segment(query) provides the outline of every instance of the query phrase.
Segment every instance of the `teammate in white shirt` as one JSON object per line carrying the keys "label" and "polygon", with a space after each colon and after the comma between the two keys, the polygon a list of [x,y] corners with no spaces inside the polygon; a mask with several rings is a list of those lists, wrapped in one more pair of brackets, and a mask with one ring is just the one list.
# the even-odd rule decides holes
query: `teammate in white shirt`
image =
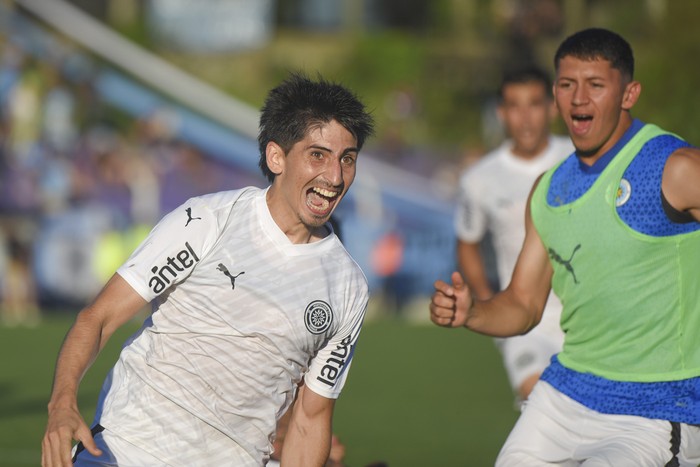
{"label": "teammate in white shirt", "polygon": [[[328,220],[354,180],[358,153],[374,126],[362,103],[343,86],[294,74],[269,94],[261,113],[259,142],[261,170],[272,183],[266,190],[252,187],[193,198],[164,217],[89,306],[80,312],[59,353],[43,447],[42,466],[72,466],[71,442],[78,439],[74,465],[108,465],[261,466],[270,458],[277,420],[292,406],[282,459],[285,466],[322,466],[329,455],[333,406],[344,384],[367,306],[368,289],[365,277],[334,234]],[[114,330],[131,318],[150,301],[153,311],[140,330],[126,344],[102,391],[92,431],[79,414],[76,398],[80,379]]]}
{"label": "teammate in white shirt", "polygon": [[[509,138],[464,172],[460,180],[460,194],[455,220],[455,226],[458,242],[458,262],[467,282],[478,299],[485,299],[493,295],[494,291],[489,280],[482,254],[482,243],[487,233],[490,234],[496,258],[496,266],[499,285],[504,288],[510,279],[525,235],[524,220],[526,201],[533,184],[538,176],[574,151],[570,138],[550,135],[550,127],[556,111],[551,94],[551,81],[544,71],[534,67],[510,71],[504,74],[499,91],[498,115]],[[559,351],[563,343],[563,334],[560,328],[561,302],[551,293],[541,323],[527,335],[495,340],[502,354],[509,381],[518,400],[525,400],[553,354]]]}

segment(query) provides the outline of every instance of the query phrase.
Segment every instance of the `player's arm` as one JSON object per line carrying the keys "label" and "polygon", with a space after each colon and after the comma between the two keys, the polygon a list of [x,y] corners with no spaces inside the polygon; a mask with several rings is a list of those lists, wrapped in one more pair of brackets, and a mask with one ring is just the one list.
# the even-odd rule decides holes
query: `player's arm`
{"label": "player's arm", "polygon": [[460,269],[464,275],[465,280],[476,298],[485,299],[491,297],[494,293],[489,283],[479,243],[471,242],[466,242],[462,240],[458,240],[457,247],[458,262]]}
{"label": "player's arm", "polygon": [[700,222],[700,148],[683,147],[675,151],[669,158],[664,169],[662,180],[662,190],[666,199],[674,209],[683,212],[688,212],[695,220]]}
{"label": "player's arm", "polygon": [[282,452],[281,467],[323,467],[328,458],[331,445],[331,437],[332,417],[335,403],[335,399],[330,399],[317,394],[306,386],[302,385],[293,407]]}
{"label": "player's arm", "polygon": [[526,214],[526,233],[524,242],[509,285],[506,289],[487,300],[476,300],[458,272],[452,274],[452,285],[438,279],[435,284],[435,289],[430,306],[431,320],[436,324],[447,327],[459,327],[464,326],[479,333],[499,337],[506,337],[525,333],[534,327],[539,322],[550,291],[553,271],[545,249],[531,219],[530,204],[528,199]]}
{"label": "player's arm", "polygon": [[73,439],[81,441],[89,452],[99,455],[89,428],[82,418],[77,403],[77,394],[80,381],[114,331],[129,320],[146,305],[146,301],[120,276],[115,274],[108,282],[92,303],[83,309],[77,316],[62,345],[57,361],[52,391],[48,407],[48,419],[46,431],[42,443],[42,463],[43,467],[72,466],[70,452]]}

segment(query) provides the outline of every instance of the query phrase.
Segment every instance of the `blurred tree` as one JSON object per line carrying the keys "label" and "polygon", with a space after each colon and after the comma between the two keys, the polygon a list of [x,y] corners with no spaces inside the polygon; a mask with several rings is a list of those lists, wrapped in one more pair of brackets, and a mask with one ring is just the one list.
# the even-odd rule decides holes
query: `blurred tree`
{"label": "blurred tree", "polygon": [[[314,74],[318,71],[328,78],[346,81],[374,107],[380,141],[386,130],[388,138],[401,137],[406,144],[435,148],[434,157],[460,158],[465,145],[474,148],[482,145],[482,112],[495,91],[503,68],[526,61],[534,61],[553,72],[552,57],[560,41],[567,35],[585,27],[598,26],[617,30],[632,42],[637,58],[637,76],[644,85],[644,93],[634,112],[641,118],[659,123],[696,142],[700,141],[700,128],[694,123],[688,103],[693,101],[694,83],[700,80],[700,44],[693,33],[694,19],[700,17],[700,2],[687,0],[442,0],[276,0],[277,29],[274,36],[264,48],[254,51],[206,56],[175,51],[157,51],[175,64],[255,106],[260,105],[267,89],[274,85],[290,70],[298,69]],[[388,103],[397,96],[396,90],[409,91],[413,107],[410,114],[397,123],[395,110]],[[96,16],[104,18],[111,10],[103,6],[120,0],[71,0]],[[151,48],[155,47],[137,27],[114,21],[117,27],[133,39]],[[118,7],[122,10],[134,11],[131,7]]]}
{"label": "blurred tree", "polygon": [[649,10],[655,14],[637,30],[636,47],[637,70],[636,77],[643,83],[643,91],[635,113],[641,118],[655,122],[669,130],[677,133],[693,144],[700,145],[700,127],[695,106],[699,101],[697,95],[697,84],[700,80],[700,44],[694,31],[697,26],[697,20],[700,16],[700,2],[690,0],[670,1],[648,0],[647,4],[653,7]]}

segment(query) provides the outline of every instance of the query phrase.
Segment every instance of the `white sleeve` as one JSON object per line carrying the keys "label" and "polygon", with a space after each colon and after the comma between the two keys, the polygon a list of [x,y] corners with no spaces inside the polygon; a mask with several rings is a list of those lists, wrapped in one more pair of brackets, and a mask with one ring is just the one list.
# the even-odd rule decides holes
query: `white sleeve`
{"label": "white sleeve", "polygon": [[485,234],[487,222],[486,215],[480,202],[480,198],[483,194],[473,181],[473,177],[469,177],[467,173],[460,181],[459,194],[456,209],[454,222],[455,232],[458,239],[465,242],[474,243],[481,241]]}
{"label": "white sleeve", "polygon": [[312,360],[308,371],[304,377],[305,385],[316,393],[324,397],[334,399],[338,398],[345,383],[360,333],[368,302],[366,283],[362,293],[358,293],[352,306],[352,311],[347,315],[349,319],[342,323],[338,330]]}
{"label": "white sleeve", "polygon": [[148,303],[173,285],[181,282],[188,277],[199,262],[214,244],[219,234],[220,228],[216,213],[207,202],[213,198],[207,196],[192,198],[165,216],[152,230],[147,237],[117,271]]}

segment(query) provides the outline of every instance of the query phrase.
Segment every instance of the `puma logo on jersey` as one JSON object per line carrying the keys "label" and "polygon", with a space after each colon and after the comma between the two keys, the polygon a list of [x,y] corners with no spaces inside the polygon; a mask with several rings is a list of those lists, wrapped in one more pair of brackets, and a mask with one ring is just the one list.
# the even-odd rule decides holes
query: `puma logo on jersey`
{"label": "puma logo on jersey", "polygon": [[223,274],[229,278],[233,289],[235,290],[235,279],[246,272],[243,271],[235,275],[236,276],[232,275],[223,263],[219,263],[217,267],[217,270],[221,271]]}
{"label": "puma logo on jersey", "polygon": [[163,291],[181,274],[190,269],[200,260],[188,242],[185,242],[184,248],[173,255],[166,258],[164,265],[152,267],[151,271],[153,274],[149,280],[148,285],[157,295]]}
{"label": "puma logo on jersey", "polygon": [[186,211],[188,218],[185,226],[188,226],[191,221],[196,220],[201,220],[201,217],[193,217],[192,214],[192,209],[193,208],[190,207],[186,208]]}
{"label": "puma logo on jersey", "polygon": [[579,284],[573,267],[571,263],[575,254],[581,246],[579,243],[573,250],[568,260],[563,259],[554,249],[550,248],[548,249],[549,255],[554,261],[564,266],[567,271],[571,273],[575,284]]}
{"label": "puma logo on jersey", "polygon": [[336,349],[331,352],[331,356],[326,360],[326,364],[321,369],[320,374],[316,379],[330,387],[334,386],[338,378],[342,373],[350,357],[352,348],[351,341],[351,336],[346,336],[336,347]]}

